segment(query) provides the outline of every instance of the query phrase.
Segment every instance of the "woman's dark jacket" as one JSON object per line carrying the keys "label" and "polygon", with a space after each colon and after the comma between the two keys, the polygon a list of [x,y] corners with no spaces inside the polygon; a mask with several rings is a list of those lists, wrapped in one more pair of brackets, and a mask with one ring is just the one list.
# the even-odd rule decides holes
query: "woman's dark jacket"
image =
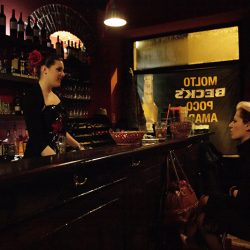
{"label": "woman's dark jacket", "polygon": [[210,195],[206,209],[208,221],[211,219],[218,223],[219,227],[223,230],[242,238],[250,240],[250,138],[248,140],[238,145],[238,152],[240,156],[240,160],[239,169],[239,176],[238,180],[235,184],[237,187],[238,193],[236,198],[232,197],[228,195]]}

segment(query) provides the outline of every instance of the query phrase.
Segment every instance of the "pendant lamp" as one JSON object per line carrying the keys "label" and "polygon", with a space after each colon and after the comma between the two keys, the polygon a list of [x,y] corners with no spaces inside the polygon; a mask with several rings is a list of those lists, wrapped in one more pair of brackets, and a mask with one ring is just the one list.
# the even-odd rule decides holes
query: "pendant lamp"
{"label": "pendant lamp", "polygon": [[127,22],[117,8],[117,7],[114,0],[110,0],[107,5],[106,10],[104,24],[111,27],[120,27],[126,25]]}

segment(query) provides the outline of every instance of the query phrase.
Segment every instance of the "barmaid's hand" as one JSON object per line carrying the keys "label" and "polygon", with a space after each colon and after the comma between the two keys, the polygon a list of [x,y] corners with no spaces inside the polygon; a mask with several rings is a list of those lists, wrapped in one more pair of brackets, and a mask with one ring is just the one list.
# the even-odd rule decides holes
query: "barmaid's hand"
{"label": "barmaid's hand", "polygon": [[81,151],[86,149],[79,143],[77,147],[77,149]]}

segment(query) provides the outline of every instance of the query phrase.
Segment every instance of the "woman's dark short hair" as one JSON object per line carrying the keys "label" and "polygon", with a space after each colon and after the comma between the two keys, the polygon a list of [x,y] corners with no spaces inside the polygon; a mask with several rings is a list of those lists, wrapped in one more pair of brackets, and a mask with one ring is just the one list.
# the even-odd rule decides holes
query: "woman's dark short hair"
{"label": "woman's dark short hair", "polygon": [[242,101],[238,103],[236,109],[240,111],[240,115],[244,123],[250,122],[250,102],[244,101]]}
{"label": "woman's dark short hair", "polygon": [[43,59],[42,64],[41,62],[38,72],[39,79],[41,75],[41,67],[43,66],[47,66],[45,67],[49,68],[56,63],[54,62],[57,61],[63,61],[63,58],[55,54],[52,54],[48,56]]}

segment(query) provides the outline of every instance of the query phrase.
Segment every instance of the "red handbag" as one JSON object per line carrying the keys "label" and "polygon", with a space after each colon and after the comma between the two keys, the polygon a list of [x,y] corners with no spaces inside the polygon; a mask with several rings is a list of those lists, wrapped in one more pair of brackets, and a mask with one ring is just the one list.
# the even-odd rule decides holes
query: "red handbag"
{"label": "red handbag", "polygon": [[[195,209],[198,205],[198,200],[196,195],[189,182],[187,177],[182,168],[180,163],[175,154],[173,150],[170,150],[167,156],[167,185],[164,202],[164,223],[168,224],[175,223],[185,223],[189,220],[190,216]],[[182,177],[179,176],[182,175]]]}

